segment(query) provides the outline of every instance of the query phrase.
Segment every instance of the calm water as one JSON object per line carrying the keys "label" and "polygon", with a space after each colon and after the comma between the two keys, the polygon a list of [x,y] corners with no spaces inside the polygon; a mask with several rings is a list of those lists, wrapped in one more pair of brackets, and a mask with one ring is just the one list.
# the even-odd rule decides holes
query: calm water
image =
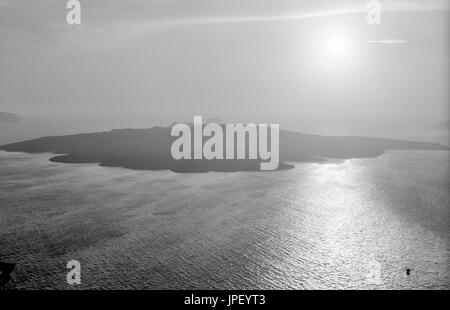
{"label": "calm water", "polygon": [[[117,168],[104,168],[93,165],[68,165],[49,162],[47,153],[37,155],[0,152],[0,260],[18,263],[15,285],[20,288],[73,288],[66,284],[66,263],[72,259],[80,260],[82,267],[82,288],[210,289],[215,288],[239,289],[254,288],[269,289],[358,288],[449,288],[449,220],[450,156],[448,152],[405,152],[388,152],[376,159],[360,159],[328,164],[297,164],[294,170],[273,172],[178,174],[167,171],[135,171]],[[374,261],[381,265],[381,281],[378,285],[367,280]],[[411,268],[411,274],[406,276],[406,268]]]}

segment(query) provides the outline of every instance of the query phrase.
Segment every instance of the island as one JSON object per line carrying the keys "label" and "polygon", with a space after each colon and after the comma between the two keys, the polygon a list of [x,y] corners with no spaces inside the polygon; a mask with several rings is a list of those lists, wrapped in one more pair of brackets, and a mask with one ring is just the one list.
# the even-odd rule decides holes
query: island
{"label": "island", "polygon": [[[63,136],[44,137],[0,146],[0,150],[11,152],[44,153],[51,153],[58,155],[49,159],[53,162],[68,163],[96,163],[108,167],[120,167],[139,170],[170,170],[176,172],[201,172],[256,171],[260,170],[260,159],[224,160],[174,160],[170,152],[171,144],[177,138],[171,136],[171,126],[167,127],[155,127],[147,129],[116,129],[106,132],[88,133]],[[372,158],[380,155],[389,150],[424,150],[449,151],[448,147],[435,143],[419,142],[351,136],[324,136],[307,134],[284,130],[280,130],[280,163],[277,170],[289,169],[295,167],[290,163],[301,162],[325,162],[330,159]]]}

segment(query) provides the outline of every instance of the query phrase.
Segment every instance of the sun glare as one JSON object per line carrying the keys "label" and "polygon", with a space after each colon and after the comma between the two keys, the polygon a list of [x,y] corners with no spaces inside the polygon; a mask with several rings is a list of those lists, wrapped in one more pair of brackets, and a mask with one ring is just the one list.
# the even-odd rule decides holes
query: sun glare
{"label": "sun glare", "polygon": [[317,46],[316,53],[316,57],[319,63],[319,65],[323,70],[331,72],[338,72],[342,73],[351,69],[358,57],[357,46],[354,36],[349,31],[343,31],[332,35],[329,34],[321,36],[319,42],[321,43]]}
{"label": "sun glare", "polygon": [[343,38],[339,37],[334,37],[328,40],[328,52],[332,55],[341,55],[346,53],[348,45],[346,41]]}

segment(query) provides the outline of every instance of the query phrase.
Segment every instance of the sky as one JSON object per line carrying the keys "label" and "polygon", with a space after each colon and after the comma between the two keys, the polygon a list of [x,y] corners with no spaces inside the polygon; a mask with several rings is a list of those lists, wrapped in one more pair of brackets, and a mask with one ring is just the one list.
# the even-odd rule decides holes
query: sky
{"label": "sky", "polygon": [[65,0],[0,0],[0,111],[21,114],[35,125],[57,124],[49,132],[83,131],[127,127],[146,127],[170,124],[175,121],[191,122],[194,115],[234,122],[278,123],[284,128],[316,133],[355,134],[385,128],[428,126],[449,118],[449,1],[435,0],[419,1],[381,0],[381,25],[368,25],[366,0],[331,1],[313,0],[88,0],[81,0],[81,25],[67,25]]}

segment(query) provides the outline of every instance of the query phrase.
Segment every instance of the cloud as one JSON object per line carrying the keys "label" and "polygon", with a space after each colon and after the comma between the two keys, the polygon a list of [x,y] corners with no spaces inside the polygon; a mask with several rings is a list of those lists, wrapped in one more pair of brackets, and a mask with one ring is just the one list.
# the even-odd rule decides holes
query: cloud
{"label": "cloud", "polygon": [[383,44],[389,44],[393,45],[398,44],[404,44],[408,43],[408,41],[400,39],[385,39],[381,40],[374,40],[368,41],[368,43]]}
{"label": "cloud", "polygon": [[[135,22],[141,23],[144,28],[152,29],[162,27],[188,26],[201,25],[228,24],[263,22],[293,21],[311,18],[316,18],[329,17],[350,14],[357,14],[366,13],[367,9],[364,2],[363,4],[358,4],[344,8],[327,10],[309,10],[298,13],[277,14],[273,15],[268,14],[242,15],[230,15],[208,16],[196,17],[196,16],[161,19],[155,19],[150,21],[144,20],[139,20]],[[400,1],[392,1],[382,5],[382,12],[403,12],[424,11],[447,10],[449,9],[447,1],[438,0],[431,0],[424,3],[411,0],[407,1]]]}
{"label": "cloud", "polygon": [[[82,2],[82,26],[76,28],[76,31],[65,23],[66,7],[58,0],[26,1],[18,1],[0,0],[0,35],[4,44],[9,37],[9,42],[24,41],[26,45],[32,42],[41,42],[45,46],[58,42],[64,44],[71,42],[91,48],[97,46],[102,47],[121,46],[124,40],[128,42],[142,37],[155,31],[171,28],[192,27],[205,27],[217,25],[226,25],[250,23],[262,23],[293,22],[306,19],[321,18],[353,14],[363,14],[367,12],[366,1],[356,0],[337,1],[313,0],[298,1],[291,5],[287,5],[291,0],[267,0],[262,2],[254,0],[192,0],[195,5],[187,5],[185,0],[157,1],[130,0],[125,3],[119,0],[100,0],[93,2]],[[383,12],[423,11],[448,10],[448,0],[431,0],[427,1],[409,0],[392,0],[390,1],[381,1]]]}
{"label": "cloud", "polygon": [[[138,18],[134,20],[118,20],[92,26],[91,30],[93,30],[92,37],[101,34],[112,40],[120,38],[124,38],[128,40],[135,39],[155,30],[161,30],[167,28],[179,27],[225,25],[230,24],[263,23],[298,21],[306,19],[323,18],[354,14],[366,14],[367,10],[365,1],[348,1],[346,6],[340,5],[332,8],[327,0],[328,5],[305,6],[305,8],[298,7],[290,13],[269,14],[259,13],[244,15],[211,15],[197,16],[189,14],[175,17],[175,16],[165,18],[155,16],[152,18]],[[408,12],[425,11],[448,10],[448,2],[445,0],[430,0],[426,2],[413,0],[393,0],[388,2],[382,2],[382,12]],[[404,44],[408,41],[391,39],[389,40],[370,41],[370,43],[389,44]],[[316,0],[317,3],[324,3]]]}
{"label": "cloud", "polygon": [[274,15],[246,16],[226,16],[191,18],[186,18],[162,20],[150,22],[154,26],[158,25],[163,26],[180,26],[199,25],[222,24],[244,23],[259,22],[287,21],[294,20],[298,20],[310,18],[328,17],[346,14],[359,13],[360,11],[356,9],[350,10],[328,11],[293,14]]}

